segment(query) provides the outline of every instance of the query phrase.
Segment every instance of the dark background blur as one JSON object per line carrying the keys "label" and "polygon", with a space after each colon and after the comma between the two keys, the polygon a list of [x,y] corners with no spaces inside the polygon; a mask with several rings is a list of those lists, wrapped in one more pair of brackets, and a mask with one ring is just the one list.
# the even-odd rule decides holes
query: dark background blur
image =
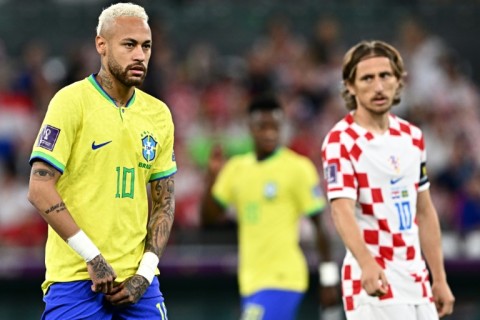
{"label": "dark background blur", "polygon": [[[479,110],[480,52],[477,36],[480,32],[480,1],[426,0],[355,1],[192,0],[164,1],[133,1],[147,8],[153,33],[153,52],[143,89],[166,102],[171,109],[176,127],[175,151],[179,169],[176,179],[176,219],[169,246],[161,260],[161,286],[166,298],[170,319],[238,319],[239,301],[235,276],[236,259],[236,233],[234,228],[201,229],[198,204],[204,188],[204,172],[208,154],[213,144],[222,144],[227,157],[250,150],[251,144],[244,122],[244,109],[252,97],[268,90],[276,91],[289,117],[284,136],[285,144],[311,158],[321,172],[320,149],[324,134],[347,112],[339,96],[341,61],[346,49],[358,41],[365,39],[380,39],[393,43],[404,57],[408,74],[402,103],[394,108],[394,112],[421,127],[425,134],[431,191],[442,225],[444,250],[449,281],[457,298],[456,313],[447,319],[480,319],[480,293],[477,284],[480,280],[480,144],[476,141],[480,134]],[[99,60],[94,45],[95,30],[99,13],[112,2],[87,0],[0,0],[0,319],[39,319],[43,308],[40,286],[44,273],[43,259],[46,225],[26,200],[29,170],[28,159],[40,124],[52,95],[60,88],[99,70]],[[311,285],[300,311],[299,319],[320,319],[317,304],[317,257],[312,252],[312,227],[305,221],[300,227],[302,243],[311,267]],[[334,241],[336,260],[340,263],[345,252],[326,210],[324,220]]]}

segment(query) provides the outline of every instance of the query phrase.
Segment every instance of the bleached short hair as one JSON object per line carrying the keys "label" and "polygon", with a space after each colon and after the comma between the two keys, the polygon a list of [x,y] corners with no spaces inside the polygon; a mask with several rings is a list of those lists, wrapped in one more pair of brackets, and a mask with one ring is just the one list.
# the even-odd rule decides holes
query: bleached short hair
{"label": "bleached short hair", "polygon": [[144,8],[136,4],[130,3],[118,3],[110,6],[102,11],[98,19],[98,24],[96,29],[97,35],[100,35],[105,25],[110,24],[115,18],[120,17],[126,16],[133,17],[137,17],[142,19],[146,22],[148,22],[148,16]]}

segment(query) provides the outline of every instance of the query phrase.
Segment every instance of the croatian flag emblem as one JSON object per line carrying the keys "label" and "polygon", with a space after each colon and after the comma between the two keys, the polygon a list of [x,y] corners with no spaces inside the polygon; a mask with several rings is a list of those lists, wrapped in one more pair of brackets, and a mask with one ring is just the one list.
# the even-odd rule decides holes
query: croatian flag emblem
{"label": "croatian flag emblem", "polygon": [[39,138],[37,146],[41,147],[50,151],[53,151],[61,130],[58,128],[48,125],[46,125],[42,130]]}

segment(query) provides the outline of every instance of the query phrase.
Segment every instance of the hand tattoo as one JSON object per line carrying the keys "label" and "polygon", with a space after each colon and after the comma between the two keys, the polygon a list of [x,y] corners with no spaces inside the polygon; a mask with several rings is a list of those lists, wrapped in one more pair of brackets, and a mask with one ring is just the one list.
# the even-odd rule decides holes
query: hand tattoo
{"label": "hand tattoo", "polygon": [[112,272],[111,268],[104,258],[100,255],[99,255],[93,259],[86,263],[91,265],[94,273],[97,278],[102,279],[110,275]]}
{"label": "hand tattoo", "polygon": [[132,301],[132,303],[136,303],[143,295],[149,286],[150,285],[147,279],[140,275],[134,275],[134,276],[127,280],[125,284],[125,288]]}

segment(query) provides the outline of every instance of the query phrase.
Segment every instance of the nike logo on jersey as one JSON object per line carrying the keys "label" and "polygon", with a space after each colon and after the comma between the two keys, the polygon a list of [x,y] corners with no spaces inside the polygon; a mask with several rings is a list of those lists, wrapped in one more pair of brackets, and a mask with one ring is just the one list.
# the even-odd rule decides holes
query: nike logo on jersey
{"label": "nike logo on jersey", "polygon": [[394,179],[390,179],[390,184],[393,185],[397,183],[404,178],[402,177],[401,177]]}
{"label": "nike logo on jersey", "polygon": [[100,148],[112,142],[113,141],[109,141],[99,144],[95,144],[95,142],[96,141],[92,142],[92,150],[95,150]]}

